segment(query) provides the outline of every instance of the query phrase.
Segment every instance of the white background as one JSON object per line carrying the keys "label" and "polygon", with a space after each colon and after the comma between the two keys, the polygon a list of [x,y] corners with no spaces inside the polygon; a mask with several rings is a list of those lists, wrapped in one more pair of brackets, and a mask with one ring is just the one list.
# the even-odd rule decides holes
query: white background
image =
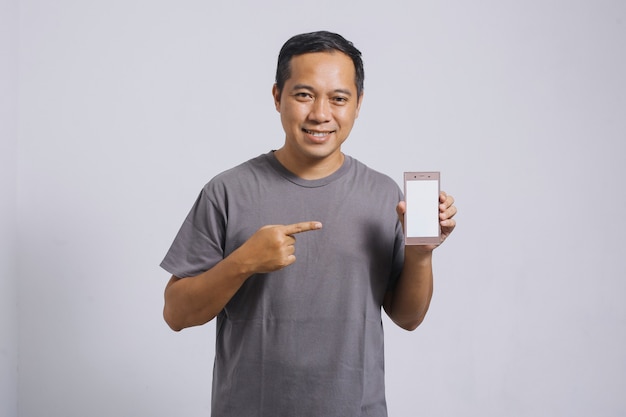
{"label": "white background", "polygon": [[360,118],[343,150],[401,183],[403,171],[442,171],[442,188],[455,196],[459,210],[457,231],[435,254],[436,289],[430,313],[419,329],[409,334],[386,322],[387,397],[391,416],[626,416],[626,271],[624,162],[626,133],[626,2],[605,0],[451,1],[320,1],[0,0],[0,193],[0,413],[1,417],[168,416],[208,416],[215,324],[173,333],[161,319],[162,292],[169,275],[157,267],[202,185],[218,172],[281,145],[283,134],[270,95],[278,49],[290,35],[324,28],[343,34],[363,51],[366,68],[366,94]]}

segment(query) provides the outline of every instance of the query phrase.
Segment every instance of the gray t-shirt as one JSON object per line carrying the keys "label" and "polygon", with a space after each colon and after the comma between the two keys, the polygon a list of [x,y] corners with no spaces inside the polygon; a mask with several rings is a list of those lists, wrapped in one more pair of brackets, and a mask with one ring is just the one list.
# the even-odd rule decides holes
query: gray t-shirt
{"label": "gray t-shirt", "polygon": [[241,245],[260,227],[270,224],[287,224],[315,220],[323,223],[322,229],[296,235],[296,262],[280,271],[250,277],[217,317],[216,354],[213,374],[212,417],[286,416],[311,417],[386,417],[383,339],[381,308],[385,292],[394,285],[402,269],[404,251],[401,227],[395,209],[402,197],[400,189],[393,180],[348,156],[340,169],[326,178],[315,180],[304,180],[287,171],[270,152],[216,176],[204,187],[161,265],[167,271],[182,278],[196,275],[210,268]]}

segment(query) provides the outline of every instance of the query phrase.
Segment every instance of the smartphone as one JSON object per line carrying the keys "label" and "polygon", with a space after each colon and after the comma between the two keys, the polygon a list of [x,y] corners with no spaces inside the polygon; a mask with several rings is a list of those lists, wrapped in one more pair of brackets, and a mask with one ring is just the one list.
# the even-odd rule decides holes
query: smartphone
{"label": "smartphone", "polygon": [[404,172],[404,193],[406,205],[406,209],[404,217],[405,233],[405,245],[417,245],[440,244],[441,234],[439,215],[440,172]]}

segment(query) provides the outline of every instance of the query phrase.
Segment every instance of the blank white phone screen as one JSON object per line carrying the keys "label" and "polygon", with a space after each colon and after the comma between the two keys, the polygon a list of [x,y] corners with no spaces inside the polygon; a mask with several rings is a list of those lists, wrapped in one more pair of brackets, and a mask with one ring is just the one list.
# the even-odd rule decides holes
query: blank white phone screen
{"label": "blank white phone screen", "polygon": [[407,181],[406,186],[406,219],[407,237],[437,237],[439,234],[438,201],[439,188],[438,181],[434,180],[418,180],[414,181]]}

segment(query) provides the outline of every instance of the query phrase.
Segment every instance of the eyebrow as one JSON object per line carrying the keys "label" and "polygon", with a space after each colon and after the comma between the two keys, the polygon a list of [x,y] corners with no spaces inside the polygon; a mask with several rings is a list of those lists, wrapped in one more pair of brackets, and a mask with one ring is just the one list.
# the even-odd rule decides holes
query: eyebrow
{"label": "eyebrow", "polygon": [[[312,86],[304,84],[297,84],[293,86],[292,90],[298,90],[302,89],[310,91],[315,91],[315,90]],[[341,88],[333,90],[333,92],[343,94],[348,96],[352,96],[352,92],[351,91],[347,89],[342,89]]]}

